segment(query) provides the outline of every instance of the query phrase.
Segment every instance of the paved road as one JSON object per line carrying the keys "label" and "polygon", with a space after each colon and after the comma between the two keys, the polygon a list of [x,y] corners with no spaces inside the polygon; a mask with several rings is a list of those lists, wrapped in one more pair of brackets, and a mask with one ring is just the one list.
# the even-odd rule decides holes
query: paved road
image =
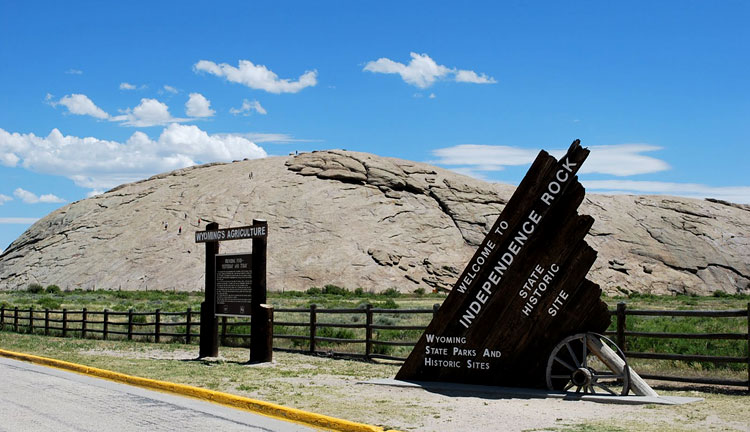
{"label": "paved road", "polygon": [[177,431],[181,432],[200,431],[222,432],[239,431],[264,431],[297,432],[318,430],[299,425],[203,401],[158,392],[5,358],[0,358],[0,432],[85,431],[99,432],[106,431]]}

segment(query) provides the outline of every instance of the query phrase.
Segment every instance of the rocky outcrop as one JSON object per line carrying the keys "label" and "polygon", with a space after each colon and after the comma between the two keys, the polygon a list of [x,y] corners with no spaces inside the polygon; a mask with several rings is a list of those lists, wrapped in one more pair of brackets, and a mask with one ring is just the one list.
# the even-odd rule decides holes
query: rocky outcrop
{"label": "rocky outcrop", "polygon": [[[194,231],[205,229],[206,221],[217,221],[222,227],[248,225],[255,219],[268,219],[268,287],[273,290],[298,290],[329,283],[377,291],[393,287],[403,291],[449,289],[514,190],[512,186],[486,183],[425,164],[355,152],[329,151],[195,167],[155,176],[61,208],[37,222],[0,256],[0,289],[13,289],[34,282],[59,285],[64,288],[157,289],[200,290],[203,285],[203,245],[194,243]],[[750,213],[747,206],[670,197],[588,195],[580,211],[597,219],[587,241],[600,253],[589,277],[611,293],[636,291],[662,293],[750,292]],[[221,253],[250,250],[251,241],[234,241],[221,243]]]}

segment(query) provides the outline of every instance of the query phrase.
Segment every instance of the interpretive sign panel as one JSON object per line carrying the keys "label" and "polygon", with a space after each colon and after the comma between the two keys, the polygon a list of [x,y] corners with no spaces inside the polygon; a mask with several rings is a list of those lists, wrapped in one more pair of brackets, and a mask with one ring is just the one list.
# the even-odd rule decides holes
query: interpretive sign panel
{"label": "interpretive sign panel", "polygon": [[215,294],[216,298],[215,315],[220,316],[244,316],[251,315],[252,283],[252,254],[222,254],[216,256],[216,274],[215,279],[216,283]]}
{"label": "interpretive sign panel", "polygon": [[547,358],[556,344],[569,335],[585,332],[604,332],[610,323],[607,307],[600,299],[601,291],[598,285],[584,278],[596,259],[596,252],[583,240],[594,221],[592,217],[576,213],[585,192],[575,175],[590,152],[577,139],[559,161],[542,150],[457,281],[396,377],[401,380],[440,381],[507,386],[546,387],[545,377]]}

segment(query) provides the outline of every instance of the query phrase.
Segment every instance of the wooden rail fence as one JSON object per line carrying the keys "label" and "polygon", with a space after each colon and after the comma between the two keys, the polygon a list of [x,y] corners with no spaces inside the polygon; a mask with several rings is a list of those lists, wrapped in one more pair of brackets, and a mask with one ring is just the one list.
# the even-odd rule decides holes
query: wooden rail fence
{"label": "wooden rail fence", "polygon": [[[641,374],[642,378],[702,384],[750,387],[750,302],[746,310],[698,311],[631,310],[622,302],[610,312],[614,319],[615,329],[607,332],[630,359],[671,360],[675,361],[743,364],[747,371],[747,380],[733,380],[714,378]],[[404,357],[389,354],[389,350],[398,347],[412,347],[427,325],[376,324],[376,317],[423,316],[427,322],[438,309],[437,303],[432,309],[394,309],[376,308],[369,304],[362,308],[326,309],[312,305],[308,308],[275,308],[276,316],[285,320],[274,322],[274,340],[291,342],[291,347],[273,348],[282,351],[300,352],[338,356],[404,361]],[[1,307],[0,312],[0,330],[88,338],[111,339],[113,335],[120,339],[132,340],[136,337],[155,342],[171,341],[190,344],[199,340],[199,311],[171,312],[136,312],[131,309],[127,312],[74,310],[39,310]],[[743,333],[666,333],[629,331],[626,326],[627,316],[730,318],[741,318],[747,321],[747,331]],[[628,351],[628,343],[637,338],[703,339],[736,341],[744,346],[744,356],[722,356]],[[221,317],[220,326],[220,340],[222,345],[249,346],[250,319]],[[383,330],[415,337],[407,340],[382,338],[378,335]],[[353,322],[337,322],[320,318],[348,314]],[[351,330],[343,335],[331,335],[326,329]],[[287,319],[295,316],[299,317],[292,321]]]}

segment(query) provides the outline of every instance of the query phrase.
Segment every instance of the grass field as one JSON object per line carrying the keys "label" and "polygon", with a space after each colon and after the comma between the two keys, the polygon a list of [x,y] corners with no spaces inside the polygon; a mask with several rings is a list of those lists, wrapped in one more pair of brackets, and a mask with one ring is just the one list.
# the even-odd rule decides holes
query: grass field
{"label": "grass field", "polygon": [[[189,307],[197,311],[203,298],[203,292],[146,291],[94,290],[77,290],[63,291],[54,286],[44,288],[10,291],[0,291],[0,306],[26,308],[33,306],[38,309],[59,309],[63,308],[78,309],[85,307],[91,310],[109,309],[115,311],[125,311],[132,308],[137,311],[152,311],[158,308],[166,312],[184,311]],[[308,307],[313,303],[322,308],[357,308],[369,303],[378,308],[431,308],[433,304],[442,302],[447,295],[442,293],[421,293],[399,294],[396,290],[390,289],[378,294],[368,293],[361,290],[351,290],[333,285],[328,285],[322,288],[312,288],[306,291],[268,292],[268,302],[278,308]],[[746,309],[750,299],[750,295],[729,295],[720,292],[713,296],[689,296],[685,295],[669,296],[640,295],[636,293],[626,297],[620,296],[613,297],[603,296],[602,298],[612,309],[620,302],[624,302],[633,309],[694,310]]]}
{"label": "grass field", "polygon": [[[276,308],[306,308],[306,312],[290,312],[276,313],[275,322],[309,322],[309,308],[313,303],[320,309],[340,308],[355,309],[360,312],[343,314],[318,314],[318,323],[331,324],[364,324],[364,307],[369,304],[383,311],[374,315],[374,324],[382,326],[426,326],[431,319],[431,314],[396,314],[396,310],[413,309],[429,309],[445,300],[445,294],[420,293],[402,294],[392,290],[377,294],[348,290],[331,284],[321,288],[312,288],[305,292],[269,292],[268,301]],[[194,311],[199,311],[203,295],[199,292],[78,290],[62,291],[53,286],[46,288],[38,286],[22,291],[0,291],[0,307],[25,309],[58,309],[100,311],[106,310],[123,312],[132,309],[138,312],[152,312],[159,308],[162,312],[183,312],[190,308]],[[721,295],[708,297],[686,296],[658,296],[634,294],[628,297],[601,297],[613,310],[619,302],[626,302],[628,309],[683,310],[747,310],[750,295]],[[628,316],[626,328],[632,331],[676,333],[748,333],[748,318],[712,318]],[[748,357],[748,343],[742,340],[699,340],[641,338],[628,338],[628,351],[739,357]],[[676,372],[681,375],[710,376],[732,379],[746,379],[747,365],[739,363],[719,364],[708,362],[694,362],[633,360],[646,372],[662,374]],[[382,341],[416,341],[421,334],[421,330],[401,330],[379,329],[374,331],[374,339]],[[352,340],[364,338],[364,329],[353,328],[319,327],[316,336]],[[317,349],[359,353],[364,351],[363,344],[357,344],[320,341]],[[411,347],[374,345],[374,353],[404,357],[410,352]],[[305,327],[276,325],[275,334],[309,336],[309,330]],[[274,342],[276,347],[306,349],[307,340],[278,340]],[[249,325],[229,327],[228,333],[249,334]],[[247,342],[237,338],[228,338],[225,342],[231,345],[238,345]],[[136,316],[137,324],[147,324],[146,316]],[[113,321],[124,321],[124,317],[114,317]],[[176,332],[184,332],[184,327],[179,327]]]}

